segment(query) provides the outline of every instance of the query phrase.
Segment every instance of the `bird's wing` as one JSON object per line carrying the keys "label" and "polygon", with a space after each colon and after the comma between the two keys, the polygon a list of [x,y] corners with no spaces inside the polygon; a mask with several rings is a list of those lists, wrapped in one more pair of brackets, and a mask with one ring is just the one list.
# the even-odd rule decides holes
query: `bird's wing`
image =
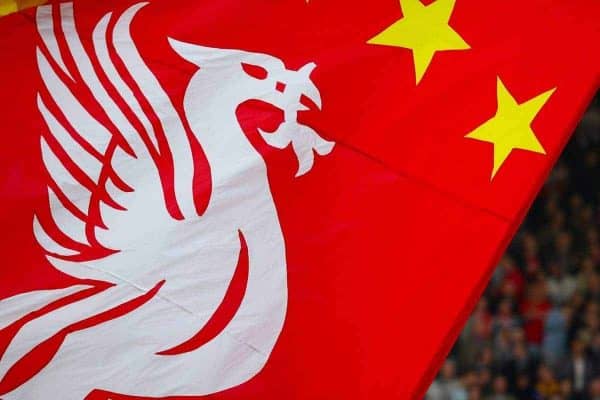
{"label": "bird's wing", "polygon": [[[128,35],[130,22],[138,8],[128,10],[117,22],[113,32],[109,32],[108,27],[112,14],[106,14],[88,36],[80,33],[75,25],[72,2],[57,6],[41,6],[37,12],[37,24],[41,40],[37,50],[37,62],[43,85],[37,97],[38,110],[47,128],[41,136],[41,154],[48,178],[48,195],[49,213],[38,212],[34,218],[33,228],[36,239],[52,259],[76,262],[105,257],[123,249],[128,238],[148,233],[143,219],[172,218],[167,209],[158,166],[161,158],[155,127],[138,99],[148,95],[142,87],[126,83],[133,50],[137,53],[134,45],[127,47],[127,38],[115,38],[116,30],[122,30]],[[109,47],[109,43],[116,47],[125,47],[118,56]],[[113,60],[119,57],[125,66],[119,69]],[[156,115],[156,105],[148,98],[151,112]],[[173,111],[171,118],[179,121],[177,113]],[[54,19],[54,12],[60,13],[60,18]],[[150,70],[139,67],[147,74],[151,74]],[[60,21],[60,26],[54,26],[54,20]],[[163,118],[159,117],[159,130]]]}

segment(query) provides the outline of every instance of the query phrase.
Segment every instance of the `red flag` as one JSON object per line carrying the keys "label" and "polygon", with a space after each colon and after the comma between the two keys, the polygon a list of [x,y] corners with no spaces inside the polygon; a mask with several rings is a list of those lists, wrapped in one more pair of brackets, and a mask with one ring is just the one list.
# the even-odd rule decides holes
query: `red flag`
{"label": "red flag", "polygon": [[366,4],[328,0],[168,2],[111,1],[58,3],[0,18],[0,102],[4,135],[0,155],[0,203],[4,230],[0,247],[4,259],[0,282],[0,395],[4,400],[57,398],[63,400],[153,398],[275,399],[408,399],[422,396],[538,190],[599,83],[599,5],[595,0],[549,1],[393,0]]}

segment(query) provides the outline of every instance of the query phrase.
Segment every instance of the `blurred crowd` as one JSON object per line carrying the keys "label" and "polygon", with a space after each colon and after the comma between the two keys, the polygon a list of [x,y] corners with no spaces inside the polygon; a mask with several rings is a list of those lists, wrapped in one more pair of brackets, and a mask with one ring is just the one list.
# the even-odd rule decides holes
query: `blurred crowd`
{"label": "blurred crowd", "polygon": [[486,291],[469,320],[456,344],[426,396],[426,400],[517,400],[521,399],[562,400],[600,400],[600,96],[597,96],[581,123],[495,272]]}

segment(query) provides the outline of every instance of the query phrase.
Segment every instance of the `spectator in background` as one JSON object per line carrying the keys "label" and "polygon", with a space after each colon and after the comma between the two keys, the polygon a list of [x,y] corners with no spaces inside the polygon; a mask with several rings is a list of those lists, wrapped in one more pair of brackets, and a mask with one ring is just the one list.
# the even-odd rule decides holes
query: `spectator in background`
{"label": "spectator in background", "polygon": [[477,356],[488,344],[491,335],[492,317],[488,309],[488,304],[487,300],[484,296],[479,302],[464,328],[459,340],[469,345],[461,346],[462,351],[458,356],[461,364],[474,364]]}
{"label": "spectator in background", "polygon": [[591,257],[586,257],[581,264],[579,271],[576,278],[576,290],[581,294],[587,293],[588,288],[588,283],[590,279],[595,273],[595,263]]}
{"label": "spectator in background", "polygon": [[481,400],[482,398],[481,390],[479,387],[475,386],[474,386],[470,388],[468,392],[468,400]]}
{"label": "spectator in background", "polygon": [[590,274],[588,278],[587,287],[587,297],[591,304],[598,304],[600,301],[600,275],[595,272]]}
{"label": "spectator in background", "polygon": [[519,326],[520,322],[517,317],[514,313],[513,309],[514,309],[512,300],[509,298],[503,298],[500,302],[495,316],[492,321],[492,330],[495,337],[502,329],[510,330]]}
{"label": "spectator in background", "polygon": [[522,248],[524,265],[525,279],[530,280],[538,274],[541,270],[541,260],[539,254],[539,247],[538,242],[536,237],[533,233],[529,232],[524,232],[522,242]]}
{"label": "spectator in background", "polygon": [[516,398],[508,393],[508,386],[506,378],[500,375],[494,377],[493,381],[492,388],[493,393],[485,398],[485,400],[516,400]]}
{"label": "spectator in background", "polygon": [[593,375],[592,363],[585,353],[585,345],[582,341],[575,339],[571,345],[571,354],[564,366],[563,377],[572,383],[574,398],[584,400],[588,391],[588,387]]}
{"label": "spectator in background", "polygon": [[547,314],[550,309],[551,305],[547,298],[546,291],[546,282],[537,277],[534,283],[533,281],[528,288],[526,299],[521,303],[521,310],[524,320],[524,328],[527,341],[532,351],[538,354],[543,339],[544,325],[545,319]]}
{"label": "spectator in background", "polygon": [[518,298],[522,295],[524,288],[524,280],[522,272],[517,267],[514,260],[510,257],[506,255],[502,260],[499,266],[499,271],[496,277],[499,295],[510,298]]}
{"label": "spectator in background", "polygon": [[537,377],[538,382],[535,388],[538,396],[543,399],[550,399],[557,395],[561,395],[561,385],[555,377],[553,370],[548,366],[542,363],[538,370]]}
{"label": "spectator in background", "polygon": [[569,306],[554,306],[547,316],[545,321],[542,353],[544,361],[555,368],[558,364],[558,362],[565,358],[566,346],[568,342],[568,334],[571,315],[571,310]]}
{"label": "spectator in background", "polygon": [[514,391],[517,400],[532,400],[538,398],[537,394],[533,388],[531,384],[530,377],[529,373],[519,373],[516,378],[515,383]]}
{"label": "spectator in background", "polygon": [[572,382],[568,379],[563,379],[560,384],[560,397],[564,400],[575,400],[576,398],[574,392],[573,394],[573,389]]}
{"label": "spectator in background", "polygon": [[570,271],[573,269],[575,262],[575,258],[572,251],[572,238],[571,234],[565,231],[561,231],[556,235],[555,240],[553,259],[553,264],[557,266],[562,271]]}
{"label": "spectator in background", "polygon": [[560,264],[552,263],[549,269],[550,275],[547,281],[549,300],[556,305],[562,305],[567,303],[574,293],[577,287],[577,280],[573,277],[563,272],[563,269],[558,265]]}
{"label": "spectator in background", "polygon": [[467,393],[461,382],[456,377],[456,368],[454,360],[446,360],[441,369],[440,377],[433,383],[428,392],[427,398],[431,400],[467,400]]}
{"label": "spectator in background", "polygon": [[596,378],[591,382],[590,386],[589,399],[592,400],[600,400],[600,378]]}
{"label": "spectator in background", "polygon": [[478,386],[481,388],[482,394],[486,394],[491,393],[492,374],[490,369],[485,367],[482,367],[478,369]]}
{"label": "spectator in background", "polygon": [[596,332],[593,337],[590,344],[590,360],[592,364],[592,371],[594,376],[600,377],[600,332]]}
{"label": "spectator in background", "polygon": [[529,353],[526,343],[523,341],[516,343],[513,350],[512,355],[511,363],[509,364],[509,368],[505,370],[505,374],[511,379],[511,382],[516,382],[516,377],[522,375],[531,376],[535,368],[535,363]]}

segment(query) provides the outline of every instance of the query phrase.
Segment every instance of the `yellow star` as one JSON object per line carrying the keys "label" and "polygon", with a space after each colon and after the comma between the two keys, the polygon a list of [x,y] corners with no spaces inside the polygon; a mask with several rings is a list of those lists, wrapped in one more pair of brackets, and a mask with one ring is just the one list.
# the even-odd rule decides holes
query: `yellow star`
{"label": "yellow star", "polygon": [[368,41],[369,44],[385,45],[411,49],[415,65],[416,83],[420,82],[429,66],[436,52],[450,50],[465,50],[471,48],[449,24],[456,0],[437,0],[428,6],[423,5],[419,0],[401,0],[402,18]]}
{"label": "yellow star", "polygon": [[6,15],[28,8],[43,4],[47,2],[47,0],[0,0],[0,16]]}
{"label": "yellow star", "polygon": [[18,6],[15,0],[0,0],[0,16],[2,16],[10,14],[18,11]]}
{"label": "yellow star", "polygon": [[494,147],[494,161],[490,180],[492,180],[513,150],[518,149],[529,151],[545,155],[545,150],[532,129],[531,124],[556,89],[551,89],[521,104],[517,103],[498,76],[497,85],[497,111],[495,116],[464,137],[492,143]]}

